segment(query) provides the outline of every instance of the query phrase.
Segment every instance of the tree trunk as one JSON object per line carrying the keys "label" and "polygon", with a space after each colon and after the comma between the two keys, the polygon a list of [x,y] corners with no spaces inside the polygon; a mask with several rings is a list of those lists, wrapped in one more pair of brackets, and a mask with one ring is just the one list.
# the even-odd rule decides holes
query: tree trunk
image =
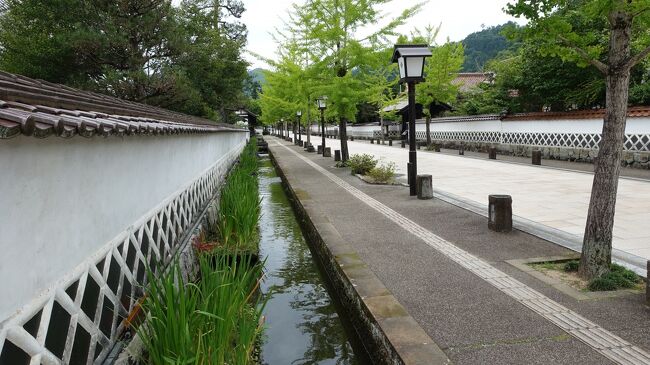
{"label": "tree trunk", "polygon": [[307,132],[306,130],[307,136],[307,143],[310,143],[311,131],[312,123],[310,117],[310,109],[308,106],[307,111]]}
{"label": "tree trunk", "polygon": [[595,170],[580,263],[579,274],[586,279],[591,279],[601,276],[610,271],[613,229],[618,183],[621,167],[625,133],[630,75],[630,68],[626,64],[630,54],[630,39],[632,20],[630,15],[620,12],[613,12],[610,16],[610,22],[612,29],[610,37],[608,74],[606,78],[606,115],[604,121],[599,153],[595,166]]}
{"label": "tree trunk", "polygon": [[426,117],[426,138],[427,146],[429,146],[431,145],[430,126],[431,121],[431,117],[432,116],[428,115]]}
{"label": "tree trunk", "polygon": [[347,123],[345,118],[340,118],[339,129],[339,134],[341,146],[341,158],[343,162],[344,162],[348,161],[349,157],[347,138]]}

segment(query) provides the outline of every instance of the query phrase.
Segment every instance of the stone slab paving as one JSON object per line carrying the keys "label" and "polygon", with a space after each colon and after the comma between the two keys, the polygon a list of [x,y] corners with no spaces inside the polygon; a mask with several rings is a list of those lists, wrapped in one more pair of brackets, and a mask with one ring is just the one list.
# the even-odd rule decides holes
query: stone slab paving
{"label": "stone slab paving", "polygon": [[[361,258],[455,363],[609,363],[605,356],[619,363],[645,363],[650,340],[647,334],[650,323],[649,310],[643,304],[643,296],[638,294],[593,301],[579,301],[507,263],[508,260],[545,256],[572,255],[570,251],[519,231],[505,235],[487,231],[485,218],[439,200],[419,201],[409,197],[406,188],[368,185],[353,177],[344,169],[332,168],[333,161],[311,154],[306,160],[303,151],[283,142],[287,147],[273,147],[276,157],[290,162],[296,185],[310,195],[344,239],[356,249]],[[631,348],[631,355],[624,352]]]}
{"label": "stone slab paving", "polygon": [[[508,163],[493,160],[470,158],[418,150],[418,174],[433,174],[433,185],[436,190],[446,192],[470,201],[480,206],[487,206],[488,194],[507,194],[513,197],[513,214],[548,227],[562,231],[575,237],[575,241],[581,241],[584,233],[593,175],[585,172]],[[646,226],[650,219],[650,181],[636,179],[620,178],[615,222],[613,247],[646,260],[650,260],[650,229]],[[408,159],[407,148],[369,143],[365,141],[348,141],[350,154],[361,153],[369,153],[387,162],[391,161],[397,164],[397,173],[405,176]],[[340,149],[340,141],[328,139],[326,143],[334,149]]]}

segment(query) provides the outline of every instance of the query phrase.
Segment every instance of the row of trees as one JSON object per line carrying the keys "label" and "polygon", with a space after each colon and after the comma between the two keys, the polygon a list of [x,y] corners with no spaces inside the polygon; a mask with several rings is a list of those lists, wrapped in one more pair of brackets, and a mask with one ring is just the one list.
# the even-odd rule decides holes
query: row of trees
{"label": "row of trees", "polygon": [[241,58],[241,51],[246,41],[246,27],[237,21],[245,9],[240,0],[183,0],[178,7],[173,7],[170,0],[63,0],[51,2],[36,0],[6,0],[8,11],[0,15],[0,69],[11,72],[94,91],[213,119],[224,119],[225,110],[242,104],[242,87],[247,77],[247,63]]}
{"label": "row of trees", "polygon": [[[515,32],[522,45],[491,65],[498,76],[493,86],[466,97],[461,107],[466,112],[500,112],[504,110],[540,110],[542,106],[550,106],[557,110],[579,107],[603,106],[607,108],[585,231],[580,274],[590,280],[610,271],[612,234],[629,96],[630,80],[637,80],[633,97],[643,102],[649,89],[645,84],[645,60],[650,53],[650,7],[646,0],[514,0],[505,8],[509,14],[527,19],[529,24]],[[418,7],[405,10],[400,16],[364,36],[359,35],[360,28],[379,24],[382,18],[377,8],[390,0],[371,0],[360,2],[349,0],[309,0],[303,5],[294,6],[286,33],[279,33],[280,57],[266,77],[269,81],[263,91],[261,102],[264,121],[273,123],[282,118],[292,121],[297,110],[312,111],[314,96],[327,95],[329,99],[328,118],[339,121],[343,161],[347,160],[346,122],[354,120],[359,105],[373,105],[380,111],[399,97],[395,69],[387,61],[396,36],[394,29],[418,11]],[[434,55],[429,61],[426,72],[427,82],[419,87],[418,101],[430,111],[433,105],[454,100],[458,92],[450,81],[463,64],[462,45],[447,44],[435,47],[435,30],[430,28],[423,33],[415,32],[410,38],[400,37],[397,42],[426,42],[433,45]]]}
{"label": "row of trees", "polygon": [[[346,139],[346,126],[371,109],[381,118],[387,117],[395,112],[384,112],[384,108],[397,103],[402,98],[396,65],[390,63],[394,43],[426,43],[432,45],[433,61],[426,64],[427,81],[418,88],[417,101],[426,106],[425,113],[430,117],[434,106],[441,103],[447,103],[456,98],[458,87],[451,82],[463,64],[463,44],[448,43],[436,46],[436,37],[440,28],[428,27],[422,30],[415,30],[410,36],[398,35],[394,29],[420,10],[420,6],[405,9],[400,15],[379,25],[385,19],[378,9],[392,0],[375,0],[360,2],[349,0],[311,0],[302,5],[295,5],[289,15],[288,27],[277,34],[279,50],[277,60],[266,60],[274,69],[266,73],[266,80],[260,102],[263,120],[267,123],[274,123],[282,119],[293,121],[298,110],[308,117],[301,123],[305,125],[313,120],[309,117],[316,115],[315,99],[320,96],[327,96],[329,105],[326,114],[328,120],[338,122],[342,143],[341,150],[342,160],[346,162],[349,156]],[[360,35],[362,27],[366,33]]]}

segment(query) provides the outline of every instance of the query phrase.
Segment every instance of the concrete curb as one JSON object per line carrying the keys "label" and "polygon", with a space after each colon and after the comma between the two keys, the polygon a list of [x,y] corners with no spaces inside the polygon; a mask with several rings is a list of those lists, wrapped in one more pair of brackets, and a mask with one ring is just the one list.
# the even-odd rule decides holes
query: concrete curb
{"label": "concrete curb", "polygon": [[295,211],[312,250],[322,266],[353,327],[370,358],[374,364],[403,364],[407,365],[434,364],[451,364],[446,355],[424,331],[356,253],[344,240],[325,215],[320,212],[306,192],[296,189],[291,183],[291,175],[286,173],[282,162],[277,161],[270,147],[269,155],[283,182],[283,186]]}

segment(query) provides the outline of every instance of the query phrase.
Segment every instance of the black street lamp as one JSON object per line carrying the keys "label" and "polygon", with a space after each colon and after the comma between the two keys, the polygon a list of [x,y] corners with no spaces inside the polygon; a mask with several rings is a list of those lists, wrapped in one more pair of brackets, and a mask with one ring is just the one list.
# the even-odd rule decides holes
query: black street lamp
{"label": "black street lamp", "polygon": [[327,96],[322,96],[318,98],[317,99],[317,104],[319,111],[320,109],[321,117],[321,122],[322,134],[321,132],[322,140],[322,152],[324,156],[325,154],[325,133],[324,116],[324,112],[327,106],[326,99],[327,101]]}
{"label": "black street lamp", "polygon": [[432,55],[428,46],[423,44],[417,45],[395,45],[392,60],[393,63],[398,63],[400,75],[400,83],[407,83],[408,87],[409,117],[409,129],[408,133],[409,141],[409,151],[408,180],[411,196],[417,195],[416,186],[417,167],[415,122],[416,116],[415,93],[415,84],[424,80],[423,74],[424,72],[425,58]]}
{"label": "black street lamp", "polygon": [[301,127],[300,122],[302,113],[301,111],[297,111],[296,114],[297,118],[298,132],[299,136],[298,140],[301,141],[302,141],[301,136]]}

